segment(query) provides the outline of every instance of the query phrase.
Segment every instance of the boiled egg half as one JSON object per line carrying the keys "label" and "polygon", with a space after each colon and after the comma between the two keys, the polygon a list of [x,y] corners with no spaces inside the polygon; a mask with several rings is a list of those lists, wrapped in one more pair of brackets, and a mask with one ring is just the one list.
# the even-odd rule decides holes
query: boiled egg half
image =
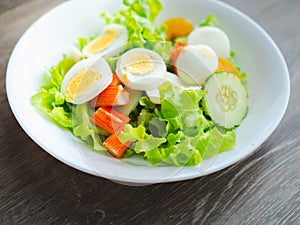
{"label": "boiled egg half", "polygon": [[118,59],[116,72],[119,78],[125,86],[127,86],[132,89],[137,90],[149,90],[154,89],[161,85],[166,80],[164,79],[166,72],[166,66],[161,56],[154,51],[142,48],[135,48],[126,52],[122,55]]}
{"label": "boiled egg half", "polygon": [[101,57],[97,59],[93,58],[83,60],[78,62],[68,71],[63,80],[61,86],[61,90],[64,96],[65,100],[71,103],[76,104],[82,104],[89,101],[95,97],[101,92],[111,83],[112,79],[112,72],[107,62]]}
{"label": "boiled egg half", "polygon": [[87,56],[87,57],[100,56],[112,57],[120,53],[127,42],[128,38],[128,34],[127,30],[124,26],[116,24],[111,24],[106,26],[105,26],[101,34],[85,46],[83,50],[83,54]]}
{"label": "boiled egg half", "polygon": [[188,35],[187,44],[190,45],[204,44],[212,48],[217,54],[219,58],[229,58],[230,54],[230,41],[226,33],[222,30],[216,27],[208,26],[202,26],[204,27],[199,27],[195,29]]}
{"label": "boiled egg half", "polygon": [[209,75],[214,73],[218,66],[218,57],[214,50],[208,46],[200,44],[201,45],[190,45],[183,47],[176,61],[176,65],[177,73],[182,82],[187,85],[194,86],[199,86],[203,85],[206,79]]}

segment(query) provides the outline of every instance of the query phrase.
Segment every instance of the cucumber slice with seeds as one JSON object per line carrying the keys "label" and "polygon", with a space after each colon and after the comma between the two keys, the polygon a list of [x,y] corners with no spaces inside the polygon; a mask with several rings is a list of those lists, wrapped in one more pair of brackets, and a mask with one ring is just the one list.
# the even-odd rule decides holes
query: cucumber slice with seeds
{"label": "cucumber slice with seeds", "polygon": [[210,76],[207,80],[205,84],[204,89],[208,91],[205,97],[204,96],[203,104],[206,114],[210,116],[213,122],[228,129],[230,129],[240,125],[241,122],[246,115],[248,110],[248,95],[247,91],[245,87],[241,81],[235,74],[225,72],[221,72]]}

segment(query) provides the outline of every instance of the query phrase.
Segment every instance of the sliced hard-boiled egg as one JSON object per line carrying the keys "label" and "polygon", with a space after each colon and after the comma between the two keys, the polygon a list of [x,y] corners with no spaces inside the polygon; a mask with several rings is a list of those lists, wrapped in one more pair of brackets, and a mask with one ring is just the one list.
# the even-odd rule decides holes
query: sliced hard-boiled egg
{"label": "sliced hard-boiled egg", "polygon": [[230,41],[226,33],[222,30],[216,27],[207,26],[203,26],[193,30],[188,36],[188,37],[187,41],[188,45],[192,45],[203,44],[207,45],[213,49],[217,54],[219,58],[229,58],[230,54]]}
{"label": "sliced hard-boiled egg", "polygon": [[134,48],[121,55],[119,59],[118,59],[116,72],[120,80],[127,86],[132,89],[139,90],[149,90],[154,89],[161,85],[165,81],[164,77],[166,73],[166,66],[163,60],[160,55],[155,52],[151,50],[140,48]]}
{"label": "sliced hard-boiled egg", "polygon": [[177,59],[176,63],[176,67],[179,78],[187,85],[196,86],[203,85],[206,79],[209,75],[214,73],[218,66],[218,57],[216,53],[209,46],[200,44],[202,45],[190,45],[183,48]]}
{"label": "sliced hard-boiled egg", "polygon": [[97,56],[101,56],[112,57],[120,53],[127,42],[128,38],[128,32],[126,28],[124,26],[116,24],[111,24],[106,26],[105,26],[101,34],[85,46],[83,50],[83,54],[89,57]]}
{"label": "sliced hard-boiled egg", "polygon": [[[180,86],[185,86],[185,84],[180,80],[178,76],[172,73],[168,72],[167,72],[164,78],[165,78],[165,82],[170,82],[173,84],[171,85]],[[149,97],[152,102],[156,104],[160,104],[160,94],[158,88],[154,88],[156,89],[148,90],[146,92],[147,96]]]}
{"label": "sliced hard-boiled egg", "polygon": [[87,102],[95,97],[107,87],[111,83],[112,79],[112,72],[107,62],[102,58],[95,59],[97,58],[86,59],[78,62],[68,71],[63,80],[61,86],[61,90],[63,94],[66,101],[76,104],[81,104]]}

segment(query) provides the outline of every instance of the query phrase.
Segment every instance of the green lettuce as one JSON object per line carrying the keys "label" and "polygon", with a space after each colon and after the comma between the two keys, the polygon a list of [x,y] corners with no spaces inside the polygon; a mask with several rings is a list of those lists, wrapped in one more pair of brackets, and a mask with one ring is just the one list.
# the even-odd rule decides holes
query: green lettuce
{"label": "green lettuce", "polygon": [[200,130],[198,135],[197,136],[197,142],[196,147],[200,152],[201,156],[204,158],[209,158],[215,155],[233,148],[236,144],[236,135],[234,131],[221,131],[217,128],[215,127],[210,130],[206,132],[201,131]]}
{"label": "green lettuce", "polygon": [[202,22],[198,25],[199,27],[204,26],[220,26],[220,22],[218,21],[214,15],[214,14],[211,13],[206,19],[206,20]]}
{"label": "green lettuce", "polygon": [[101,150],[107,150],[103,147],[102,143],[107,136],[109,136],[109,133],[104,130],[100,128],[95,126],[94,124],[90,122],[91,115],[92,115],[94,111],[90,108],[89,108],[87,104],[84,104],[80,105],[74,105],[73,110],[73,118],[72,122],[73,134],[78,137],[80,138],[91,146],[93,147],[93,149],[98,151]]}
{"label": "green lettuce", "polygon": [[72,105],[64,100],[63,94],[60,91],[60,87],[64,76],[67,72],[76,62],[70,58],[64,57],[57,65],[49,69],[48,72],[49,76],[46,78],[45,85],[41,86],[39,91],[31,97],[31,104],[35,106],[42,111],[45,115],[49,117],[60,126],[68,128],[72,128]]}
{"label": "green lettuce", "polygon": [[178,166],[191,166],[199,164],[203,159],[211,157],[219,153],[230,149],[235,146],[235,135],[234,131],[226,131],[213,126],[212,122],[206,118],[199,104],[206,92],[202,90],[188,90],[175,86],[168,82],[159,87],[161,102],[160,107],[155,107],[154,103],[149,103],[149,97],[143,97],[137,107],[139,114],[137,117],[138,123],[131,121],[131,124],[127,124],[124,129],[119,135],[119,138],[122,143],[129,141],[133,142],[128,155],[135,154],[142,154],[146,160],[155,165],[160,163]]}
{"label": "green lettuce", "polygon": [[165,32],[163,29],[157,28],[154,24],[155,19],[161,10],[163,6],[159,0],[123,0],[123,7],[118,11],[112,14],[109,14],[105,12],[101,13],[100,17],[101,16],[107,24],[112,24],[112,23],[124,25],[127,29],[128,33],[128,44],[127,48],[138,47],[154,48],[156,41],[165,41]]}
{"label": "green lettuce", "polygon": [[170,125],[173,129],[173,133],[181,129],[187,136],[193,136],[197,130],[204,130],[210,126],[210,122],[206,119],[201,108],[199,106],[200,100],[204,97],[206,92],[200,89],[196,90],[191,90],[183,89],[180,87],[174,86],[173,87],[171,83],[167,82],[159,88],[161,100],[161,107],[160,114],[161,112],[161,117],[169,121]]}
{"label": "green lettuce", "polygon": [[124,0],[123,3],[123,4],[140,16],[144,18],[146,18],[151,22],[153,23],[156,17],[162,9],[162,3],[158,0]]}

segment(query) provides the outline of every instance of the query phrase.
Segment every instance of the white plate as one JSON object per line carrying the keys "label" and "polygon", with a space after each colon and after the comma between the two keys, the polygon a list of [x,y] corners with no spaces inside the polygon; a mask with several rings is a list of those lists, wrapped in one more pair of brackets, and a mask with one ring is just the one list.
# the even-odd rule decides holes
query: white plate
{"label": "white plate", "polygon": [[120,7],[121,1],[73,0],[64,3],[56,7],[37,20],[24,34],[17,44],[10,58],[7,71],[7,91],[9,102],[13,112],[21,126],[31,138],[50,154],[66,164],[85,172],[120,182],[132,184],[145,184],[183,180],[194,178],[213,173],[231,165],[248,156],[266,140],[279,124],[286,110],[289,98],[290,88],[289,73],[282,54],[270,36],[257,24],[247,16],[234,8],[222,2],[205,0],[200,1],[196,0],[185,1],[177,0],[163,0],[165,6],[158,18],[158,24],[170,17],[183,17],[192,21],[196,24],[206,18],[209,13],[214,13],[231,40],[232,48],[236,53],[236,60],[243,70],[247,72],[249,79],[248,85],[249,93],[249,110],[248,115],[237,130],[237,147],[208,160],[204,160],[199,166],[178,168],[169,166],[161,167],[155,167],[143,164],[134,166],[121,160],[117,160],[108,155],[103,155],[90,151],[68,131],[61,128],[44,117],[30,104],[30,97],[37,92],[41,83],[42,73],[45,67],[53,66],[60,60],[63,53],[67,52],[70,44],[74,44],[78,36],[87,36],[102,27],[99,15],[102,11],[114,11]]}

